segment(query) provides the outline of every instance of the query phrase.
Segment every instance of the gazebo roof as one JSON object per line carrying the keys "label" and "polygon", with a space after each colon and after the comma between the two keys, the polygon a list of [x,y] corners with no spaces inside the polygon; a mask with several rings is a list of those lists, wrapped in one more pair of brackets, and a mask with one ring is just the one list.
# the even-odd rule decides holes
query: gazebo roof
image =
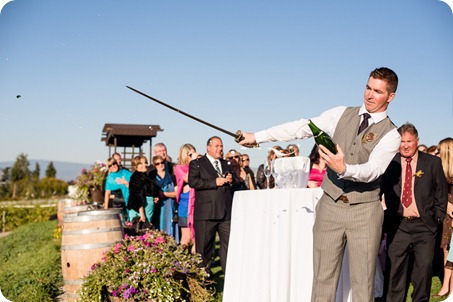
{"label": "gazebo roof", "polygon": [[105,141],[107,146],[130,147],[140,147],[152,138],[157,136],[157,131],[163,131],[159,125],[144,125],[122,124],[118,124],[106,123],[103,128],[101,141]]}

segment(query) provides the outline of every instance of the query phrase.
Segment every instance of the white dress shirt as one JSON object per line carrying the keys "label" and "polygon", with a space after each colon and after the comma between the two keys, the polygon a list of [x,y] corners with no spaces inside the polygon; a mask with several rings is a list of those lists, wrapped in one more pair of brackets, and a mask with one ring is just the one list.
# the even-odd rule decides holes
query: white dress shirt
{"label": "white dress shirt", "polygon": [[[401,138],[396,128],[385,134],[370,154],[368,162],[361,164],[351,165],[346,163],[346,171],[341,178],[359,182],[370,182],[375,180],[384,173],[388,165],[400,147]],[[313,135],[308,125],[308,119],[300,119],[300,120],[283,124],[261,131],[255,133],[256,143],[279,141],[288,141],[298,139],[306,139],[312,137]],[[332,137],[339,121],[343,113],[347,107],[341,106],[324,111],[320,116],[309,119],[321,129]],[[387,112],[370,113],[369,125],[379,122],[387,117]],[[359,115],[367,112],[363,104],[359,111]]]}
{"label": "white dress shirt", "polygon": [[219,159],[216,159],[212,157],[208,154],[206,154],[207,157],[210,161],[214,168],[215,170],[216,168],[216,167],[214,163],[216,160],[218,163],[218,167],[220,171],[220,174],[223,175],[223,173],[221,163]]}

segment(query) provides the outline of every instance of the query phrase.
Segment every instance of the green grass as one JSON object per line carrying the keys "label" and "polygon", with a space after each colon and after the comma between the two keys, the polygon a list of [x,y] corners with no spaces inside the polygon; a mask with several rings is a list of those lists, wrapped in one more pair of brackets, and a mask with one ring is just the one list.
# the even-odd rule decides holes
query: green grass
{"label": "green grass", "polygon": [[216,241],[216,256],[214,260],[214,265],[212,269],[212,271],[214,275],[214,280],[215,284],[214,285],[216,292],[216,301],[222,301],[223,296],[224,280],[224,274],[221,268],[220,263],[220,257],[218,252],[220,248],[220,243],[218,235],[217,234]]}
{"label": "green grass", "polygon": [[[431,296],[435,295],[440,289],[442,285],[440,280],[439,277],[436,276],[432,278]],[[413,290],[412,284],[411,286],[410,284],[408,291],[406,302],[412,302],[412,298],[411,297]],[[432,302],[436,302],[446,300],[441,298],[437,299],[431,297],[429,301]],[[385,300],[382,298],[377,298],[376,297],[375,302],[382,302]]]}
{"label": "green grass", "polygon": [[0,239],[0,288],[3,294],[7,299],[15,302],[30,301],[51,301],[60,294],[59,288],[61,287],[63,282],[61,273],[60,240],[54,239],[53,235],[57,225],[56,221],[41,222],[35,223],[22,226],[12,231],[10,235]]}

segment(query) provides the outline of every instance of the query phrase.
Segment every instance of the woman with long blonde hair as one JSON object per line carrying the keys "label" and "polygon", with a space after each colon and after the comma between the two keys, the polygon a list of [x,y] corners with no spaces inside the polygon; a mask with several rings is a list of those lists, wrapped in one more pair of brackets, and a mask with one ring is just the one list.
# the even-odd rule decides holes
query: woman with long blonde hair
{"label": "woman with long blonde hair", "polygon": [[446,215],[443,222],[441,243],[440,246],[444,252],[444,276],[442,286],[438,294],[434,296],[438,298],[450,295],[453,291],[453,278],[452,274],[453,270],[453,251],[451,247],[453,244],[452,238],[453,214],[453,138],[449,137],[440,141],[438,145],[438,155],[442,161],[442,165],[448,185],[448,201]]}
{"label": "woman with long blonde hair", "polygon": [[[188,247],[190,244],[195,242],[195,234],[193,224],[193,213],[195,198],[195,190],[188,185],[188,178],[189,164],[191,160],[196,159],[199,155],[193,145],[187,143],[182,145],[179,151],[177,165],[174,166],[174,175],[175,173],[177,187],[176,192],[176,198],[178,214],[178,223],[181,229],[181,235],[180,244]],[[192,252],[196,251],[193,244],[192,248]]]}

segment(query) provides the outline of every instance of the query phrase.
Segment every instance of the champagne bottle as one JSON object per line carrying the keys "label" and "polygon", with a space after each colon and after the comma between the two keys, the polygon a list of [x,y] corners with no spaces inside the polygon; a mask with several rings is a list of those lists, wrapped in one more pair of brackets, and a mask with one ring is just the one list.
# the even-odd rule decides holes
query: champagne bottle
{"label": "champagne bottle", "polygon": [[308,125],[310,128],[313,134],[315,141],[318,146],[322,145],[328,149],[328,150],[334,154],[337,154],[337,149],[335,144],[332,140],[330,136],[319,128],[310,120]]}

